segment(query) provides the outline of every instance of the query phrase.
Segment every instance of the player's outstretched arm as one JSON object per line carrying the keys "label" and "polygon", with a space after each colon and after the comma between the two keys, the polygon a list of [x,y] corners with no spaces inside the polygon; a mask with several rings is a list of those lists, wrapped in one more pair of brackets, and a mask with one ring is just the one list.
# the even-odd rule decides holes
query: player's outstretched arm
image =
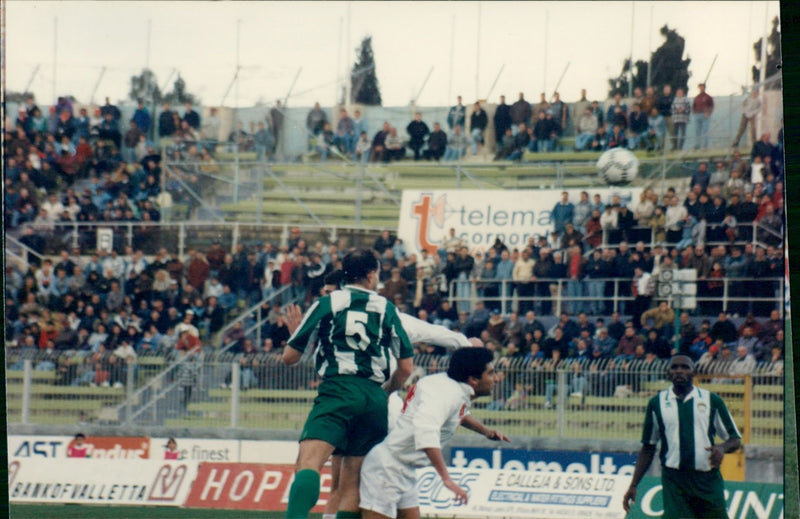
{"label": "player's outstretched arm", "polygon": [[448,472],[442,454],[441,449],[432,447],[423,449],[430,461],[432,465],[441,478],[445,486],[450,490],[455,493],[455,500],[457,505],[467,504],[468,500],[468,495],[466,490],[462,488],[453,481]]}
{"label": "player's outstretched arm", "polygon": [[477,419],[468,413],[461,421],[461,425],[468,429],[478,433],[493,441],[504,441],[510,443],[511,441],[509,437],[497,430],[489,429]]}
{"label": "player's outstretched arm", "polygon": [[635,502],[637,487],[639,483],[651,464],[655,456],[656,445],[644,443],[637,458],[634,472],[631,483],[623,498],[623,508],[627,514],[631,507],[630,503]]}
{"label": "player's outstretched arm", "polygon": [[390,379],[383,386],[384,390],[389,394],[403,387],[403,385],[412,373],[414,369],[413,361],[413,357],[403,358],[398,360],[397,369],[392,374]]}

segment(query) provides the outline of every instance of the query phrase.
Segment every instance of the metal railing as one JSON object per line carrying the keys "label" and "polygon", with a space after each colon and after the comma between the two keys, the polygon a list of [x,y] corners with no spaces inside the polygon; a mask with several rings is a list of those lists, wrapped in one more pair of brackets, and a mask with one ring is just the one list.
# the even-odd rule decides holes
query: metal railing
{"label": "metal railing", "polygon": [[[249,355],[219,355],[213,358],[187,355],[174,362],[164,374],[137,391],[126,410],[118,411],[111,405],[94,416],[94,410],[119,397],[124,390],[111,387],[82,388],[62,387],[42,382],[43,372],[35,370],[30,359],[21,375],[9,379],[9,422],[34,424],[77,423],[82,419],[121,426],[210,427],[283,431],[300,431],[312,404],[320,381],[314,370],[313,358],[306,356],[297,367],[282,364],[279,351]],[[605,438],[639,440],[647,401],[658,391],[668,387],[665,360],[620,357],[593,361],[580,361],[570,358],[558,363],[536,358],[500,356],[497,362],[498,382],[491,397],[476,400],[472,412],[486,424],[518,437]],[[761,363],[747,375],[730,374],[730,362],[716,360],[713,364],[699,365],[695,383],[718,394],[723,398],[747,444],[781,446],[783,441],[783,405],[784,383],[782,363]],[[445,371],[450,357],[418,354],[415,358],[415,377]],[[81,418],[80,413],[93,416]]]}
{"label": "metal railing", "polygon": [[[152,255],[162,248],[177,252],[180,257],[185,257],[188,250],[209,248],[213,240],[220,239],[228,250],[234,250],[238,243],[252,244],[269,241],[284,245],[288,243],[291,228],[298,227],[307,242],[335,243],[343,238],[350,244],[363,243],[367,237],[371,241],[378,236],[382,228],[325,225],[258,223],[176,222],[114,222],[59,222],[47,225],[35,224],[25,224],[40,232],[46,241],[44,254],[56,254],[66,246],[72,249],[79,249],[83,255],[93,253],[97,246],[96,233],[99,228],[111,228],[114,232],[116,249],[123,250],[127,246],[142,250],[145,255]],[[55,231],[47,230],[55,227]]]}
{"label": "metal railing", "polygon": [[[577,281],[561,278],[539,278],[531,283],[518,283],[511,280],[480,279],[452,280],[448,286],[448,300],[456,304],[460,310],[471,310],[477,301],[481,301],[490,309],[496,309],[505,314],[513,310],[522,313],[530,308],[543,315],[560,315],[563,310],[573,315],[583,312],[593,315],[609,315],[614,312],[629,314],[634,298],[631,293],[632,278],[583,278]],[[743,316],[752,311],[759,316],[768,316],[771,310],[776,309],[783,313],[784,308],[783,301],[785,278],[733,278],[726,277],[695,281],[698,288],[697,296],[691,296],[696,300],[698,314],[716,316],[720,312],[736,313]],[[722,284],[713,293],[703,294],[708,283]],[[652,299],[654,304],[663,301],[670,301],[670,297],[658,296],[657,287]]]}

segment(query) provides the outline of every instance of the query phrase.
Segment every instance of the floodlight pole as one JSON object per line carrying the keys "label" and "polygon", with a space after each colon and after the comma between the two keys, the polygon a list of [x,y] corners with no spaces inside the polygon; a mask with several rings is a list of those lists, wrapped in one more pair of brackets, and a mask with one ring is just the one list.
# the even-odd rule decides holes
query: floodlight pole
{"label": "floodlight pole", "polygon": [[349,115],[350,114],[351,104],[352,87],[351,83],[352,77],[352,61],[348,58],[350,50],[351,16],[351,8],[352,2],[348,0],[347,7],[346,43],[345,46],[345,58],[346,62],[345,71],[346,75],[345,82],[345,107]]}
{"label": "floodlight pole", "polygon": [[448,103],[452,96],[453,67],[454,59],[454,53],[455,31],[455,15],[453,15],[452,18],[451,34],[450,57],[449,75],[448,90]]}
{"label": "floodlight pole", "polygon": [[547,9],[545,16],[544,44],[543,49],[543,81],[542,92],[546,92],[547,65],[548,43],[549,12]]}
{"label": "floodlight pole", "polygon": [[651,72],[652,66],[652,39],[653,17],[653,7],[651,4],[650,9],[650,21],[648,35],[649,33],[648,42],[648,56],[647,79],[647,87],[651,87],[651,82],[652,76]]}
{"label": "floodlight pole", "polygon": [[40,64],[37,63],[23,91],[23,93],[28,93],[33,81],[37,74],[40,67]]}
{"label": "floodlight pole", "polygon": [[53,60],[52,83],[52,95],[53,103],[55,104],[57,100],[56,87],[57,61],[57,36],[58,18],[54,16],[53,35]]}
{"label": "floodlight pole", "polygon": [[481,71],[480,62],[481,36],[482,8],[482,2],[478,1],[478,26],[477,31],[476,54],[476,65],[475,85],[476,87],[475,94],[476,102],[479,98],[479,89],[480,69]]}
{"label": "floodlight pole", "polygon": [[106,67],[102,65],[101,70],[93,90],[90,97],[90,105],[94,105],[94,98],[103,77]]}
{"label": "floodlight pole", "polygon": [[235,87],[234,125],[233,130],[236,139],[234,148],[235,154],[235,175],[234,182],[233,203],[238,203],[239,195],[240,167],[238,124],[239,83],[240,61],[240,33],[241,19],[237,19],[236,44],[236,73],[234,77]]}
{"label": "floodlight pole", "polygon": [[633,50],[634,44],[635,10],[635,2],[631,2],[632,9],[631,20],[631,29],[629,63],[629,73],[628,94],[628,98],[632,97],[633,85]]}
{"label": "floodlight pole", "polygon": [[503,64],[500,69],[493,83],[490,88],[490,89],[485,98],[488,102],[488,100],[496,85],[504,69],[505,65],[506,64]]}

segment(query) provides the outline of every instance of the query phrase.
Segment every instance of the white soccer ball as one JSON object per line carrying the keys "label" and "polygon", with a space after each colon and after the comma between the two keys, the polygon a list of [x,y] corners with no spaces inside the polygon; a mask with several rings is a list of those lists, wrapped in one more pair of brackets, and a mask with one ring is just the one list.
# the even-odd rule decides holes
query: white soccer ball
{"label": "white soccer ball", "polygon": [[597,167],[599,176],[607,183],[611,185],[620,185],[627,184],[634,180],[638,174],[639,162],[636,156],[629,150],[622,148],[613,148],[603,153],[597,161]]}

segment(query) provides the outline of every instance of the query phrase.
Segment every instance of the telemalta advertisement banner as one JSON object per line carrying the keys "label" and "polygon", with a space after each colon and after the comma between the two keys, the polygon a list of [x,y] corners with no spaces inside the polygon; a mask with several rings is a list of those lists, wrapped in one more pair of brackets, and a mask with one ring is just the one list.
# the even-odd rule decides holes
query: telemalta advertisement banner
{"label": "telemalta advertisement banner", "polygon": [[170,462],[138,459],[128,459],[123,462],[113,459],[62,459],[57,462],[43,457],[13,459],[9,464],[9,501],[20,503],[63,503],[86,504],[180,506],[184,504],[197,471],[197,463],[174,461]]}
{"label": "telemalta advertisement banner", "polygon": [[545,190],[403,190],[398,231],[398,237],[403,240],[407,253],[417,253],[423,249],[433,253],[442,245],[451,228],[455,229],[456,235],[464,240],[471,251],[485,250],[491,247],[498,237],[509,249],[524,247],[530,237],[547,236],[553,231],[552,210],[561,199],[561,193],[567,191],[570,203],[577,204],[580,200],[580,192],[587,191],[591,204],[595,194],[600,195],[602,203],[609,204],[615,195],[620,197],[620,202],[631,208],[639,199],[642,188],[616,188]]}
{"label": "telemalta advertisement banner", "polygon": [[522,471],[518,470],[450,470],[451,477],[460,487],[468,489],[469,499],[467,505],[455,505],[453,493],[445,487],[434,469],[430,467],[417,470],[417,488],[422,516],[472,518],[501,517],[507,518],[570,519],[590,518],[597,519],[625,519],[625,513],[622,507],[622,500],[630,481],[630,477],[612,475]]}

